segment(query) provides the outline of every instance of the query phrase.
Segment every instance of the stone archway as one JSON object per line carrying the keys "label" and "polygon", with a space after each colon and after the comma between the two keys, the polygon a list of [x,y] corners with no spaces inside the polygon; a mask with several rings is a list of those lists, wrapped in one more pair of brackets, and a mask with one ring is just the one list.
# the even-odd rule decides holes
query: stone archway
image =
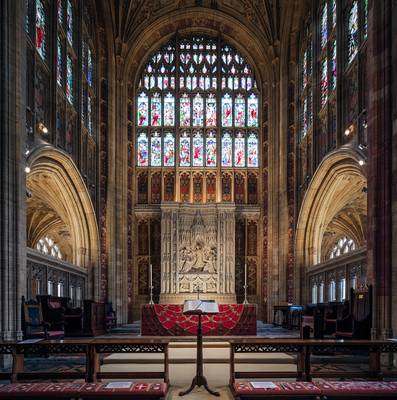
{"label": "stone archway", "polygon": [[97,298],[98,288],[98,257],[99,245],[98,230],[94,208],[89,193],[81,176],[72,159],[66,153],[49,146],[44,146],[36,149],[28,156],[27,163],[31,170],[27,177],[26,185],[28,194],[27,205],[27,245],[34,248],[39,239],[47,234],[57,239],[65,255],[65,260],[74,265],[86,269],[88,277],[88,296]]}
{"label": "stone archway", "polygon": [[352,235],[359,243],[363,243],[365,235],[354,226],[354,218],[346,218],[349,209],[363,210],[366,216],[366,191],[367,181],[365,167],[359,165],[360,154],[350,149],[342,149],[329,154],[321,163],[311,181],[302,203],[298,218],[296,234],[296,261],[297,275],[301,284],[296,297],[302,301],[305,296],[305,277],[307,269],[322,262],[324,258],[322,253],[330,246],[328,237],[331,229],[337,230],[341,229]]}

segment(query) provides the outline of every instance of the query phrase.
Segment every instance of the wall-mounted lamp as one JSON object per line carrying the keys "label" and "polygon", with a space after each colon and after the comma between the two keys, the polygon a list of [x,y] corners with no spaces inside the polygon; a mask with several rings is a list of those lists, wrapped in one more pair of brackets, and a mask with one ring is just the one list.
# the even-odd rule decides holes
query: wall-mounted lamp
{"label": "wall-mounted lamp", "polygon": [[362,159],[359,160],[359,165],[362,166],[365,164],[365,161]]}
{"label": "wall-mounted lamp", "polygon": [[344,133],[346,137],[347,136],[348,136],[352,134],[354,130],[354,126],[352,125],[351,125],[347,128],[346,129]]}
{"label": "wall-mounted lamp", "polygon": [[26,166],[25,169],[25,171],[27,174],[31,172],[31,170],[29,166]]}
{"label": "wall-mounted lamp", "polygon": [[38,125],[38,127],[39,131],[40,131],[44,134],[48,134],[48,129],[41,121]]}

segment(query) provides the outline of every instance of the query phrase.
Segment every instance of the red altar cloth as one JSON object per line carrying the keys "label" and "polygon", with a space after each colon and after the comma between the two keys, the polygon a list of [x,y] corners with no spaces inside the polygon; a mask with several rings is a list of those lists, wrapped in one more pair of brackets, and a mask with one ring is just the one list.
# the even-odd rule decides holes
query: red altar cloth
{"label": "red altar cloth", "polygon": [[[141,334],[147,336],[188,336],[197,335],[198,315],[183,315],[183,305],[173,304],[159,304],[151,305],[147,304],[142,306],[141,313]],[[212,336],[251,335],[256,335],[257,312],[255,304],[244,305],[242,304],[219,304],[219,313],[214,315],[202,315],[202,325],[203,335]]]}

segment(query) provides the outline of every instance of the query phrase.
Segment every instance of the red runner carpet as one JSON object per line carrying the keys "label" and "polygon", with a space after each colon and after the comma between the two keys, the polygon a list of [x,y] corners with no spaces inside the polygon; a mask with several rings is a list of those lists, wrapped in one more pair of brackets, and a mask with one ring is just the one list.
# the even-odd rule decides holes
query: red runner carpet
{"label": "red runner carpet", "polygon": [[[197,335],[198,315],[185,315],[182,313],[183,309],[183,305],[173,304],[157,304],[153,305],[145,304],[141,310],[141,334],[147,336],[190,336]],[[257,312],[255,304],[244,305],[242,304],[219,304],[219,313],[214,315],[202,315],[202,325],[203,335],[212,336],[249,335],[256,335]]]}

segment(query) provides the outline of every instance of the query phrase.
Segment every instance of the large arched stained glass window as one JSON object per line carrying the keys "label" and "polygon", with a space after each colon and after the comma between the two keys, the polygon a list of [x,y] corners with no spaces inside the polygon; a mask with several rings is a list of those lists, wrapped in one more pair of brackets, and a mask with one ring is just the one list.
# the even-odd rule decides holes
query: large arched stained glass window
{"label": "large arched stained glass window", "polygon": [[228,44],[217,38],[198,36],[191,36],[183,38],[176,37],[158,51],[151,55],[144,68],[136,94],[136,124],[137,128],[136,145],[136,161],[138,167],[158,167],[255,168],[259,167],[259,94],[253,70],[244,57]]}

